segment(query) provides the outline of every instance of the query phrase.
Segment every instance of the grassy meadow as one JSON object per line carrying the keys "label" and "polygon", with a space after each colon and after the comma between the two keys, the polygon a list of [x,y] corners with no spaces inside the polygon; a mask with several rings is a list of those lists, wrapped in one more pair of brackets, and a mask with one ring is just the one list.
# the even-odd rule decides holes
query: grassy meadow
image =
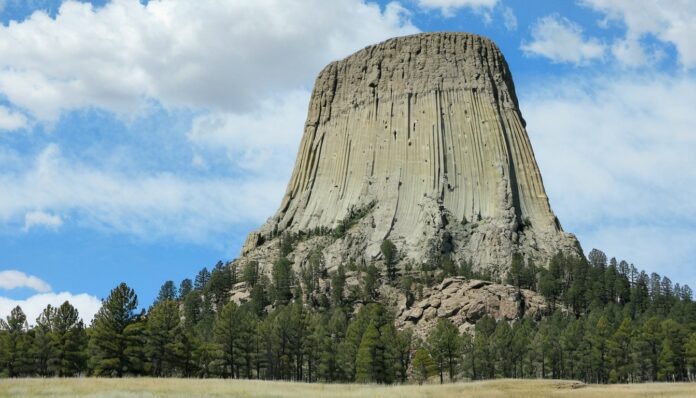
{"label": "grassy meadow", "polygon": [[0,398],[11,397],[62,397],[119,398],[182,397],[285,397],[299,398],[314,397],[339,398],[358,397],[392,398],[425,397],[459,398],[474,397],[478,398],[495,397],[576,397],[581,398],[618,397],[696,397],[696,383],[663,383],[620,385],[588,385],[574,381],[542,380],[500,380],[469,383],[390,386],[347,384],[316,384],[239,380],[202,379],[156,379],[152,378],[110,379],[81,378],[73,379],[35,379],[0,379]]}

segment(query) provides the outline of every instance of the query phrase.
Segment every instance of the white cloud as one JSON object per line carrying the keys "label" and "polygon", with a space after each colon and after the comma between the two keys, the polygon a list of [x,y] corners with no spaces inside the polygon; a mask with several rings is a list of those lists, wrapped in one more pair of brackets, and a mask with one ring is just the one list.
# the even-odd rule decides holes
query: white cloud
{"label": "white cloud", "polygon": [[418,6],[424,9],[432,9],[439,10],[443,16],[448,17],[454,16],[454,12],[459,9],[465,8],[469,8],[480,11],[486,9],[490,10],[495,7],[499,0],[418,0]]}
{"label": "white cloud", "polygon": [[614,42],[611,49],[614,56],[622,65],[630,67],[636,67],[643,66],[648,63],[649,58],[639,41],[632,39],[619,39]]}
{"label": "white cloud", "polygon": [[41,293],[50,292],[51,288],[49,284],[37,277],[32,275],[28,275],[20,271],[14,270],[7,270],[3,271],[0,271],[0,289],[7,289],[5,290],[20,288],[28,288]]}
{"label": "white cloud", "polygon": [[503,20],[505,28],[509,31],[513,31],[517,30],[518,26],[518,22],[515,14],[512,8],[508,7],[504,7],[502,12]]}
{"label": "white cloud", "polygon": [[59,228],[63,223],[61,216],[57,214],[53,214],[42,211],[30,211],[25,214],[24,221],[24,231],[28,231],[33,228],[38,227],[43,227],[49,229],[55,230]]}
{"label": "white cloud", "polygon": [[226,151],[234,165],[243,170],[269,176],[286,175],[289,169],[293,167],[295,154],[294,149],[298,147],[307,113],[310,93],[306,91],[295,91],[284,96],[263,101],[259,107],[248,113],[240,114],[217,112],[204,115],[194,119],[188,137],[197,147],[209,150],[221,149]]}
{"label": "white cloud", "polygon": [[581,0],[583,4],[605,14],[607,20],[616,20],[621,22],[627,27],[626,39],[640,45],[639,40],[646,35],[652,35],[660,41],[674,45],[677,51],[680,63],[687,68],[696,67],[696,17],[696,2],[689,0],[656,1],[652,0]]}
{"label": "white cloud", "polygon": [[24,115],[20,113],[3,106],[0,106],[0,130],[4,130],[11,131],[20,129],[26,127],[28,123],[27,119]]}
{"label": "white cloud", "polygon": [[657,74],[624,74],[601,77],[572,76],[563,80],[546,80],[543,85],[529,86],[532,90],[519,90],[527,93],[520,101],[553,208],[567,230],[577,232],[585,249],[599,246],[613,255],[657,271],[681,267],[681,279],[690,278],[690,283],[695,284],[691,266],[696,255],[691,229],[696,223],[696,166],[693,155],[696,151],[696,135],[693,130],[696,120],[693,105],[696,101],[696,78],[689,76],[668,77]]}
{"label": "white cloud", "polygon": [[538,19],[532,27],[532,41],[528,43],[523,41],[521,48],[526,54],[543,56],[555,62],[563,63],[584,64],[603,57],[606,46],[595,38],[584,38],[582,28],[573,22],[556,14]]}
{"label": "white cloud", "polygon": [[136,235],[145,238],[169,237],[200,242],[214,234],[227,233],[238,223],[259,223],[272,214],[281,199],[290,170],[286,170],[285,174],[269,178],[186,178],[167,173],[149,174],[127,173],[89,167],[74,161],[66,161],[57,145],[48,145],[28,168],[0,174],[0,221],[11,224],[37,208],[47,212],[74,215],[71,219],[94,228],[103,228]]}
{"label": "white cloud", "polygon": [[67,301],[77,309],[81,317],[87,326],[101,307],[101,302],[98,298],[84,293],[80,294],[74,294],[67,292],[62,292],[58,293],[47,293],[37,294],[23,300],[16,300],[0,296],[0,318],[6,318],[14,307],[20,306],[26,315],[28,323],[32,325],[41,313],[49,304],[56,307]]}
{"label": "white cloud", "polygon": [[409,20],[407,10],[394,1],[382,9],[377,4],[356,0],[308,0],[304,1],[256,0],[226,2],[203,0],[194,2],[150,1],[146,6],[135,0],[114,0],[98,9],[85,2],[65,1],[54,19],[39,10],[26,20],[0,27],[0,90],[8,100],[43,121],[54,121],[63,111],[97,106],[126,116],[147,110],[147,103],[153,99],[168,107],[209,108],[227,112],[238,112],[252,109],[267,97],[276,93],[305,87],[325,64],[369,44],[394,36],[418,32]]}

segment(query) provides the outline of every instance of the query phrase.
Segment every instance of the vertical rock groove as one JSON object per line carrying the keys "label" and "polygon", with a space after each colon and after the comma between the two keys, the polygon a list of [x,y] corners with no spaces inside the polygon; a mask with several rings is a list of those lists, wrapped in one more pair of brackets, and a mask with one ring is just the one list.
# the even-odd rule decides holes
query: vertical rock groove
{"label": "vertical rock groove", "polygon": [[[291,179],[279,210],[255,235],[268,238],[279,232],[309,231],[319,227],[333,228],[352,211],[375,203],[369,215],[369,227],[361,224],[363,240],[357,243],[364,257],[378,256],[381,239],[390,238],[409,259],[426,262],[446,232],[453,240],[455,259],[470,261],[474,266],[503,272],[515,251],[543,263],[558,251],[580,253],[575,237],[562,231],[551,209],[518,105],[512,78],[505,59],[495,44],[485,37],[464,33],[427,33],[393,39],[365,48],[342,60],[331,63],[319,73],[310,101],[306,126]],[[242,254],[255,249],[258,239],[248,239]]]}

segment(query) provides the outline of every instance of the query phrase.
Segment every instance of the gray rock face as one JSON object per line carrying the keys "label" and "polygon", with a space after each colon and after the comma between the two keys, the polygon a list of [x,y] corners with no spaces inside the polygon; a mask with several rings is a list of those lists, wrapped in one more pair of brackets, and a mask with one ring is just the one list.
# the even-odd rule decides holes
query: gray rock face
{"label": "gray rock face", "polygon": [[428,33],[392,39],[364,49],[342,60],[330,64],[318,75],[309,106],[308,115],[294,170],[279,210],[256,232],[249,236],[242,250],[242,257],[253,257],[263,262],[275,237],[285,232],[297,233],[335,227],[357,210],[370,209],[344,237],[322,248],[329,269],[348,260],[372,261],[380,256],[380,243],[387,238],[395,243],[403,259],[419,264],[447,251],[455,261],[467,260],[476,269],[488,269],[495,275],[504,275],[515,251],[544,265],[556,251],[580,254],[576,237],[564,232],[551,209],[518,105],[512,78],[505,59],[495,44],[486,38],[466,33]]}
{"label": "gray rock face", "polygon": [[471,333],[477,321],[486,315],[493,317],[496,321],[511,321],[524,318],[539,319],[547,313],[548,307],[544,298],[540,295],[532,291],[524,289],[519,291],[513,286],[496,284],[489,282],[459,278],[447,278],[441,284],[424,290],[423,299],[412,304],[410,308],[403,307],[398,309],[396,322],[396,326],[400,328],[412,328],[418,336],[425,337],[441,318],[447,318],[463,332]]}

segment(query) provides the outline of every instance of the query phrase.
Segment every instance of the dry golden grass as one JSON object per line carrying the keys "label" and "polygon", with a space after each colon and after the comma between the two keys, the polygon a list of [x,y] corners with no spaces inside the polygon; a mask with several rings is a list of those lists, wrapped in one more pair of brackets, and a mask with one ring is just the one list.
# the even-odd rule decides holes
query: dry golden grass
{"label": "dry golden grass", "polygon": [[163,379],[144,378],[130,379],[109,379],[82,378],[78,379],[0,379],[0,398],[11,397],[55,397],[126,398],[175,397],[286,397],[302,398],[311,397],[343,398],[352,397],[406,398],[411,397],[455,397],[459,398],[474,397],[479,398],[496,397],[573,397],[584,398],[607,397],[615,398],[628,397],[696,397],[696,383],[665,383],[603,386],[589,385],[571,381],[529,380],[501,380],[481,382],[418,386],[414,385],[395,386],[320,384],[235,380]]}

